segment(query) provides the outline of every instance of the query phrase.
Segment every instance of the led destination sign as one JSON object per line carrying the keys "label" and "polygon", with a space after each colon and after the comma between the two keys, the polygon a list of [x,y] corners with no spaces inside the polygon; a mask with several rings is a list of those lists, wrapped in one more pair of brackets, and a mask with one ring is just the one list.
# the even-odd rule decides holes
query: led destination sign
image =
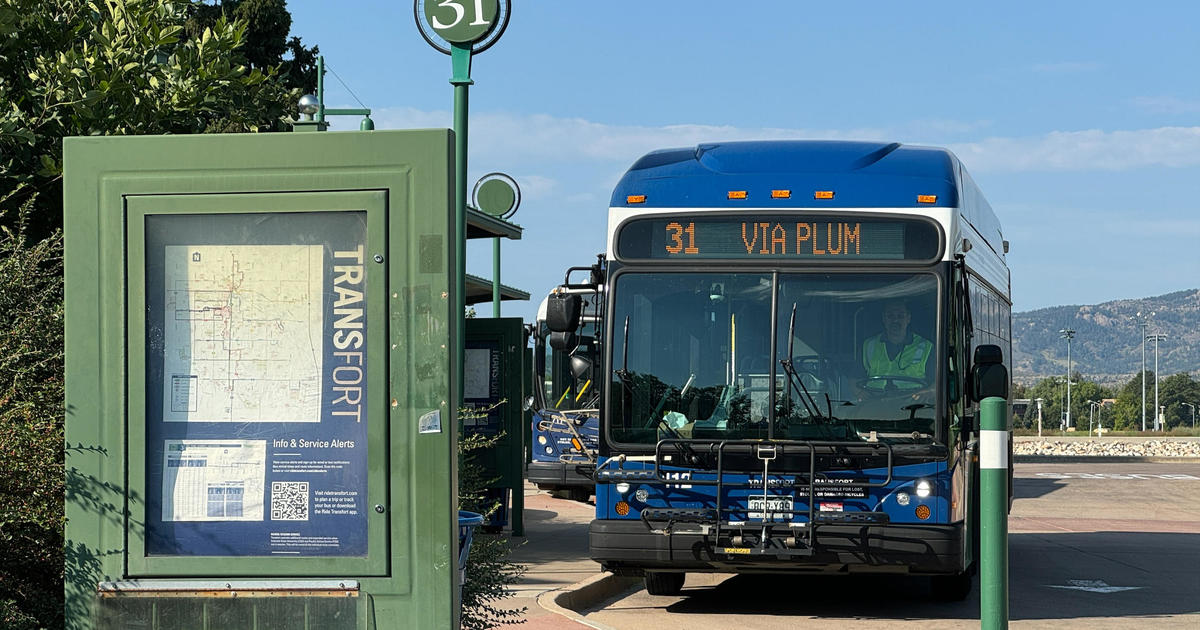
{"label": "led destination sign", "polygon": [[801,259],[824,260],[935,260],[941,252],[938,228],[931,222],[913,219],[840,216],[780,215],[732,215],[707,217],[689,216],[666,216],[632,220],[623,226],[617,236],[617,256],[623,259]]}

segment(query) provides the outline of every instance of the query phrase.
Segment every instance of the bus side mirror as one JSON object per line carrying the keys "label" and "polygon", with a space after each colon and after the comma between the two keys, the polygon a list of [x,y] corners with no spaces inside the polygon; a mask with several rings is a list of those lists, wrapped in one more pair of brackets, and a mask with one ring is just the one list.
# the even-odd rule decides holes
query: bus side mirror
{"label": "bus side mirror", "polygon": [[992,344],[979,345],[975,350],[972,372],[974,401],[980,401],[988,397],[1008,398],[1009,378],[1007,370],[1003,363],[1003,355],[1000,347]]}
{"label": "bus side mirror", "polygon": [[592,366],[592,362],[586,358],[576,355],[571,355],[569,359],[569,368],[572,375],[575,380],[581,380],[590,373]]}
{"label": "bus side mirror", "polygon": [[578,339],[574,332],[566,331],[562,332],[551,332],[548,337],[548,344],[555,350],[563,352],[569,352],[574,350],[578,344]]}
{"label": "bus side mirror", "polygon": [[553,293],[547,297],[546,325],[551,332],[561,333],[573,331],[578,327],[581,317],[581,306],[582,298],[579,294]]}

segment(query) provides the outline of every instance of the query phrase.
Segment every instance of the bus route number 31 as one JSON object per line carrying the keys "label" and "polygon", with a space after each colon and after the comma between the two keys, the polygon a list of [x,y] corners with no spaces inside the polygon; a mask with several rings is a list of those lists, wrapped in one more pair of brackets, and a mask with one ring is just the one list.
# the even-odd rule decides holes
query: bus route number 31
{"label": "bus route number 31", "polygon": [[[685,228],[681,223],[675,222],[671,222],[666,225],[667,235],[669,240],[665,247],[667,252],[671,254],[698,254],[700,250],[696,247],[695,236],[695,223],[690,221]],[[687,244],[685,245],[685,234]]]}
{"label": "bus route number 31", "polygon": [[483,35],[491,25],[498,11],[498,0],[435,0],[426,0],[424,7],[427,21],[445,40],[458,43],[471,41]]}

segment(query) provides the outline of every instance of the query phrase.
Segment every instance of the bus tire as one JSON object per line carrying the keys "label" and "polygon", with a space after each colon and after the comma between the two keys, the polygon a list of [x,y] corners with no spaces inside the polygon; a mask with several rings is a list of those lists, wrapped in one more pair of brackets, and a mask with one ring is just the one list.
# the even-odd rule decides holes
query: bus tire
{"label": "bus tire", "polygon": [[645,589],[648,594],[658,596],[674,596],[679,594],[684,583],[685,579],[685,573],[677,572],[653,572],[647,571],[644,577],[644,581]]}
{"label": "bus tire", "polygon": [[973,578],[972,571],[945,575],[930,576],[930,588],[933,598],[940,601],[964,601],[970,594],[973,587]]}
{"label": "bus tire", "polygon": [[592,490],[589,488],[570,488],[568,498],[574,501],[585,503],[589,501],[592,495]]}

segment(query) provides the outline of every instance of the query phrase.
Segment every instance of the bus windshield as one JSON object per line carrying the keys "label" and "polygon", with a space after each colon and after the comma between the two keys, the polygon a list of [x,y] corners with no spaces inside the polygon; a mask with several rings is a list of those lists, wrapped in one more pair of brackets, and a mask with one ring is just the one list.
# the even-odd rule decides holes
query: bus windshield
{"label": "bus windshield", "polygon": [[[544,409],[566,410],[596,408],[598,383],[592,381],[599,369],[596,359],[596,348],[595,325],[587,322],[581,326],[574,348],[562,350],[552,348],[546,339],[550,334],[544,323],[540,323],[535,352],[539,354],[536,370],[537,382],[541,387],[539,406]],[[572,357],[585,358],[587,369],[577,376],[571,369]]]}
{"label": "bus windshield", "polygon": [[[609,426],[611,439],[618,443],[652,445],[662,438],[847,440],[930,443],[936,435],[938,311],[938,279],[933,273],[626,273],[617,278],[614,293]],[[771,320],[775,319],[775,343],[772,347]]]}

